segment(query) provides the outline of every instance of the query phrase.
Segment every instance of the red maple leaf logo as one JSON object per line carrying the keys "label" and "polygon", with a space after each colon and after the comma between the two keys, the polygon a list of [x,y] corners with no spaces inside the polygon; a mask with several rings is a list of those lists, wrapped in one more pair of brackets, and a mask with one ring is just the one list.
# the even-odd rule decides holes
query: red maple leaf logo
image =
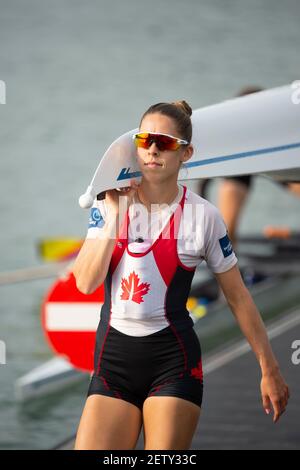
{"label": "red maple leaf logo", "polygon": [[201,360],[200,360],[197,367],[192,369],[191,370],[191,376],[192,376],[201,381],[203,381],[203,375],[202,364]]}
{"label": "red maple leaf logo", "polygon": [[139,304],[144,301],[142,296],[146,295],[148,292],[151,284],[145,283],[139,283],[140,280],[137,274],[134,271],[129,275],[128,280],[126,278],[122,278],[121,287],[123,291],[121,295],[121,300],[131,300]]}

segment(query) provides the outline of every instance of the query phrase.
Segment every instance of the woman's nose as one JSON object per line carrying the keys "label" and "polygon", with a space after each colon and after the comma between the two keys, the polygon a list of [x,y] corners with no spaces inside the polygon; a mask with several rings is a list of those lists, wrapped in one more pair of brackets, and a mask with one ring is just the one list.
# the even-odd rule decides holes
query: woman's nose
{"label": "woman's nose", "polygon": [[153,153],[158,154],[159,150],[155,142],[156,141],[152,141],[148,149],[148,153]]}

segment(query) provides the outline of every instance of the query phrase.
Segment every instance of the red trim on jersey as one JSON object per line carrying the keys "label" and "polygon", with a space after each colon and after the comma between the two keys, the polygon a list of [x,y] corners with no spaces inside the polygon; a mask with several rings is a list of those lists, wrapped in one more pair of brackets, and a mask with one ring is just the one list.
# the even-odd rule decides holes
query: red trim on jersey
{"label": "red trim on jersey", "polygon": [[101,361],[104,350],[104,348],[106,341],[110,328],[110,322],[109,320],[108,326],[106,331],[105,336],[100,353],[99,354],[99,358],[97,368],[96,374],[98,375],[100,374],[101,366]]}
{"label": "red trim on jersey", "polygon": [[[127,219],[128,220],[127,227],[127,251],[130,256],[137,257],[142,257],[146,255],[152,250],[156,247],[157,243],[162,239],[171,239],[166,237],[168,228],[169,226],[170,228],[170,232],[171,232],[173,224],[174,217],[174,213],[172,213],[171,217],[166,225],[162,230],[157,238],[153,243],[148,249],[148,250],[143,253],[132,253],[129,249],[128,245],[129,233],[128,234],[129,228],[129,214],[128,212]],[[182,211],[183,209],[186,191],[187,190],[186,186],[183,186],[183,195],[179,204],[180,205],[176,209],[175,214],[178,210],[180,206],[181,210]]]}
{"label": "red trim on jersey", "polygon": [[111,327],[111,322],[112,310],[111,308],[112,304],[112,300],[110,295],[110,313],[107,330],[105,336],[101,350],[99,354],[99,358],[97,368],[97,375],[101,374],[100,373],[101,367],[101,361],[104,350],[104,348],[109,331]]}
{"label": "red trim on jersey", "polygon": [[[129,208],[127,211],[127,215],[120,231],[121,236],[118,240],[112,256],[111,267],[111,273],[114,272],[124,253],[125,247],[129,256],[136,257],[136,258],[145,256],[152,250],[156,264],[161,276],[167,287],[164,302],[164,314],[166,321],[171,328],[179,343],[184,355],[185,365],[185,370],[187,367],[187,356],[182,341],[177,332],[175,327],[167,316],[166,307],[166,297],[168,292],[168,288],[170,284],[178,266],[182,267],[188,271],[194,271],[195,267],[185,267],[180,261],[177,250],[177,239],[182,215],[186,198],[187,188],[183,185],[183,194],[179,205],[171,216],[169,221],[163,229],[156,240],[153,242],[152,246],[143,253],[131,253],[128,247],[128,235],[130,219],[129,216]],[[118,242],[122,242],[122,246],[118,248]],[[170,231],[170,238],[165,236]],[[126,231],[127,237],[124,237]],[[175,216],[176,218],[176,227],[175,224]],[[110,319],[112,313],[110,311]]]}
{"label": "red trim on jersey", "polygon": [[128,212],[127,212],[123,220],[120,230],[120,234],[118,239],[117,239],[111,260],[109,268],[112,276],[114,272],[122,257],[128,241],[125,236],[126,236],[129,218],[128,220]]}

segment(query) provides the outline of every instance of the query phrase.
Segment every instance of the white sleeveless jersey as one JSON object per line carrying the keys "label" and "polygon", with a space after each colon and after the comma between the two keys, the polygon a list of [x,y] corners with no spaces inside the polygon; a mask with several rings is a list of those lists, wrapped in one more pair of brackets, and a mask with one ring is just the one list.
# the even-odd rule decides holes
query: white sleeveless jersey
{"label": "white sleeveless jersey", "polygon": [[[213,272],[224,272],[231,268],[237,261],[227,234],[225,225],[219,212],[214,206],[184,186],[180,186],[178,196],[172,204],[170,212],[166,212],[170,208],[165,208],[161,214],[157,211],[156,218],[151,219],[149,225],[141,215],[141,211],[145,216],[145,208],[135,200],[126,213],[114,249],[105,282],[105,301],[101,310],[101,322],[106,326],[110,325],[125,334],[133,336],[146,336],[170,326],[175,334],[194,325],[186,305],[196,267],[204,260]],[[91,214],[87,238],[100,237],[107,213],[104,201],[95,201]],[[158,218],[162,222],[162,227],[155,227]],[[151,226],[154,230],[152,234],[148,231]],[[134,240],[144,238],[142,242]]]}

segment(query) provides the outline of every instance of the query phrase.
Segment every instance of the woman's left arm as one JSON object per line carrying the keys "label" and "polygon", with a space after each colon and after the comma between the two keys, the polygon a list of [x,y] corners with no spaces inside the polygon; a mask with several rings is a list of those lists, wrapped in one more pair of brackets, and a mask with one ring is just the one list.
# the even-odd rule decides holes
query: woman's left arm
{"label": "woman's left arm", "polygon": [[254,302],[250,293],[244,283],[237,264],[225,273],[215,273],[216,278],[241,329],[256,356],[261,368],[262,375],[261,386],[261,391],[263,407],[268,415],[271,411],[270,404],[272,404],[274,412],[273,422],[276,423],[284,412],[287,405],[290,394],[289,389],[281,374],[278,363],[273,353],[262,318]]}

